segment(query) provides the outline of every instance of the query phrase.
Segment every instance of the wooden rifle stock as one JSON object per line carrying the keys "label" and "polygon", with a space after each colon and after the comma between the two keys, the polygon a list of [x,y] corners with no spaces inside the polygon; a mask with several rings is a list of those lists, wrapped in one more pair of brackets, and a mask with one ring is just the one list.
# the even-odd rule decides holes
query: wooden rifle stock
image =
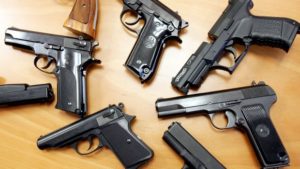
{"label": "wooden rifle stock", "polygon": [[96,35],[96,31],[98,15],[98,0],[76,0],[73,8],[70,14],[68,19],[64,22],[64,27],[75,33],[83,34],[85,36],[95,39]]}

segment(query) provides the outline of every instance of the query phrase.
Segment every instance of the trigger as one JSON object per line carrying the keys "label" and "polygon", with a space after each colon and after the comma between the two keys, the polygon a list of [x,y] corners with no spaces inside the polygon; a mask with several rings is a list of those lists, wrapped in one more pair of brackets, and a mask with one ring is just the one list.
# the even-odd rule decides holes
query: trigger
{"label": "trigger", "polygon": [[209,116],[211,120],[213,127],[219,130],[223,130],[227,128],[222,128],[217,126],[214,122],[214,120],[215,114],[209,114]]}
{"label": "trigger", "polygon": [[232,54],[235,60],[237,57],[237,52],[235,48],[231,46],[229,46],[225,48],[225,52],[226,51]]}
{"label": "trigger", "polygon": [[[80,152],[80,151],[78,147],[79,146],[79,142],[74,142],[76,143],[71,144],[71,147],[75,150],[77,154],[82,155],[88,155],[93,153],[99,150],[103,147],[103,145],[99,137],[98,136],[99,140],[99,145],[93,150],[89,152],[85,153]],[[90,144],[88,149],[87,151],[91,150],[91,149],[93,146],[93,139],[92,141],[93,137],[91,136],[89,136],[88,139],[89,144]]]}
{"label": "trigger", "polygon": [[[53,72],[49,72],[42,69],[46,69],[50,67],[49,66],[55,61],[53,58],[48,58],[48,61],[46,65],[40,68],[38,65],[38,61],[42,58],[43,58],[43,56],[37,55],[37,57],[35,57],[34,62],[34,66],[39,70],[45,73],[49,74],[53,74]],[[55,72],[55,69],[54,70]]]}
{"label": "trigger", "polygon": [[130,26],[137,24],[142,18],[140,15],[138,15],[137,20],[136,20],[132,22],[126,22],[126,21],[124,22],[123,18],[126,13],[131,11],[133,9],[128,8],[130,7],[124,6],[123,9],[122,14],[121,12],[120,18],[122,25],[130,31],[137,34],[137,35],[140,34],[141,30],[136,30],[129,27]]}
{"label": "trigger", "polygon": [[90,148],[92,148],[94,144],[93,141],[93,137],[91,136],[88,137],[89,146],[87,150],[88,151],[92,149]]}
{"label": "trigger", "polygon": [[230,74],[234,73],[233,72],[233,70],[229,67],[225,67],[227,66],[219,65],[216,61],[211,68],[212,69],[217,69],[225,71],[229,73]]}
{"label": "trigger", "polygon": [[212,122],[213,127],[219,130],[223,130],[232,128],[236,127],[235,121],[236,117],[235,119],[235,115],[234,113],[230,111],[226,111],[225,114],[226,117],[228,122],[226,126],[227,127],[220,127],[215,124],[214,121],[215,114],[209,114],[209,116]]}
{"label": "trigger", "polygon": [[225,127],[228,128],[232,128],[236,127],[235,120],[236,120],[235,115],[234,113],[230,111],[226,111],[225,114],[227,118],[228,122],[227,126]]}
{"label": "trigger", "polygon": [[50,66],[54,61],[54,59],[52,58],[48,58],[48,61],[46,65],[40,68],[42,69],[46,69],[50,67]]}
{"label": "trigger", "polygon": [[131,26],[137,24],[142,18],[139,14],[137,18],[135,21],[131,22],[126,22],[124,23]]}

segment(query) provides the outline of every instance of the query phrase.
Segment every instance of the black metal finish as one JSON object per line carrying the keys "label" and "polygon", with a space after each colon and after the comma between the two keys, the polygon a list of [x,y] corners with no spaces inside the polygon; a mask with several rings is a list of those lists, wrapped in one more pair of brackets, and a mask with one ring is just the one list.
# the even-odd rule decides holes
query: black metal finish
{"label": "black metal finish", "polygon": [[[172,81],[172,85],[180,91],[187,94],[190,87],[199,87],[206,77],[209,71],[217,69],[223,70],[232,74],[249,50],[250,45],[255,44],[281,48],[287,52],[290,48],[297,34],[300,33],[299,23],[294,20],[286,18],[266,17],[261,17],[255,16],[250,13],[250,9],[254,6],[252,0],[229,0],[229,5],[225,10],[222,15],[208,33],[209,37],[215,41],[212,43],[203,42],[196,52],[192,55]],[[232,67],[228,67],[218,64],[225,52],[233,53],[235,62]],[[244,51],[238,56],[233,44],[240,44],[245,47]]]}
{"label": "black metal finish", "polygon": [[[5,44],[27,49],[34,52],[37,56],[34,63],[37,68],[42,71],[47,73],[46,70],[50,67],[52,63],[56,63],[56,68],[51,73],[55,74],[58,80],[57,87],[57,101],[56,108],[69,112],[75,113],[80,116],[84,116],[87,110],[86,81],[86,70],[90,64],[98,64],[101,62],[93,58],[92,55],[93,49],[98,45],[95,41],[77,38],[35,32],[14,28],[7,28],[5,35]],[[47,64],[43,67],[38,67],[39,60],[44,58],[47,60]]]}
{"label": "black metal finish", "polygon": [[[200,94],[157,100],[156,107],[159,117],[162,117],[174,115],[182,115],[196,113],[200,113],[209,115],[215,127],[219,129],[225,129],[237,127],[245,130],[256,152],[258,158],[263,168],[276,168],[286,166],[289,164],[289,157],[270,119],[269,114],[270,107],[275,103],[277,99],[276,94],[271,87],[260,82],[259,84],[252,86],[226,90]],[[219,112],[224,112],[228,120],[227,128],[220,128],[215,125],[213,119],[214,115]]]}
{"label": "black metal finish", "polygon": [[[187,22],[181,19],[179,15],[157,0],[123,0],[124,4],[124,8],[121,14],[121,20],[124,26],[131,31],[135,32],[139,35],[138,39],[125,64],[127,68],[140,78],[141,82],[145,82],[150,79],[156,70],[157,64],[163,48],[167,40],[174,39],[180,43],[182,42],[179,36],[179,32],[184,28],[188,26]],[[133,12],[138,16],[136,21],[132,23],[124,22],[122,17],[128,12]],[[141,31],[137,31],[132,29],[127,25],[134,25],[138,23],[140,19],[145,19],[145,25]]]}
{"label": "black metal finish", "polygon": [[54,100],[54,96],[51,84],[32,85],[30,86],[27,84],[10,84],[8,85],[0,85],[0,105],[3,106],[8,106],[25,104],[36,103],[50,102]]}
{"label": "black metal finish", "polygon": [[[132,132],[130,125],[135,116],[129,116],[123,112],[123,104],[119,104],[119,106],[113,105],[106,108],[97,112],[69,125],[44,136],[41,136],[37,141],[37,145],[40,149],[55,148],[59,148],[67,146],[70,146],[74,148],[78,154],[83,155],[89,154],[103,147],[107,147],[113,151],[124,166],[128,169],[135,169],[145,163],[152,158],[153,154],[152,150],[141,140]],[[90,143],[90,149],[93,143],[92,141],[93,137],[99,139],[99,143],[98,147],[91,151],[87,153],[81,153],[78,147],[79,142],[87,139]]]}
{"label": "black metal finish", "polygon": [[185,162],[184,169],[225,169],[225,167],[214,157],[189,133],[182,127],[180,123],[176,122],[173,122],[171,126],[169,126],[168,130],[164,133],[163,138],[172,148],[179,155],[183,158]]}

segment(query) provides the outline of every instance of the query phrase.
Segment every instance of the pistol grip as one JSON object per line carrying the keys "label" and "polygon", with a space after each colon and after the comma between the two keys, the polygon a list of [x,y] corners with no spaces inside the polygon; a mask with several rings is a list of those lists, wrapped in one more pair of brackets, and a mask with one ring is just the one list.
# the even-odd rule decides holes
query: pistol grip
{"label": "pistol grip", "polygon": [[124,118],[123,121],[119,121],[118,123],[115,123],[107,127],[102,130],[103,136],[110,149],[115,153],[118,158],[122,163],[125,167],[127,169],[135,169],[145,163],[150,159],[153,157],[153,153],[151,149],[141,140],[134,134],[128,125],[129,123]]}
{"label": "pistol grip", "polygon": [[251,34],[251,36],[253,39],[253,43],[256,44],[265,45],[273,47],[277,47],[282,49],[288,52],[297,34],[298,30],[298,23],[295,21],[290,19],[284,18],[259,17],[253,17],[253,26]]}
{"label": "pistol grip", "polygon": [[80,116],[84,116],[86,112],[86,81],[85,76],[82,71],[77,68],[76,72],[72,72],[72,71],[66,68],[62,67],[60,67],[56,73],[57,81],[57,100],[56,109],[60,109],[65,111],[74,113]]}
{"label": "pistol grip", "polygon": [[68,19],[64,22],[64,27],[72,31],[73,32],[86,35],[88,37],[92,37],[94,40],[96,36],[96,30],[98,15],[98,0],[76,0],[76,1]]}
{"label": "pistol grip", "polygon": [[155,70],[166,38],[169,33],[167,26],[162,22],[153,16],[152,16],[145,20],[145,25],[141,32],[137,41],[134,46],[133,50],[131,51],[130,55],[125,64],[127,68],[139,77],[142,82],[149,80],[152,76]]}
{"label": "pistol grip", "polygon": [[276,167],[280,167],[285,166],[289,164],[289,157],[277,133],[275,128],[272,123],[267,113],[264,108],[260,105],[253,105],[251,106],[247,106],[242,108],[242,112],[245,118],[248,127],[245,127],[248,135],[259,159],[264,168]]}

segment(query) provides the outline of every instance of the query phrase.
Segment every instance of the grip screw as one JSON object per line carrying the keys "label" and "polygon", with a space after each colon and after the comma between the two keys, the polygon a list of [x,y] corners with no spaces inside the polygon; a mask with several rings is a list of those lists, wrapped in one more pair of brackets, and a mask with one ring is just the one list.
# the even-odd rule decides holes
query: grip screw
{"label": "grip screw", "polygon": [[147,74],[150,72],[150,69],[148,68],[144,68],[143,71],[146,75]]}
{"label": "grip screw", "polygon": [[168,30],[171,32],[175,30],[174,26],[170,25],[168,26]]}
{"label": "grip screw", "polygon": [[244,124],[245,122],[245,120],[241,118],[239,118],[238,121],[239,124]]}

